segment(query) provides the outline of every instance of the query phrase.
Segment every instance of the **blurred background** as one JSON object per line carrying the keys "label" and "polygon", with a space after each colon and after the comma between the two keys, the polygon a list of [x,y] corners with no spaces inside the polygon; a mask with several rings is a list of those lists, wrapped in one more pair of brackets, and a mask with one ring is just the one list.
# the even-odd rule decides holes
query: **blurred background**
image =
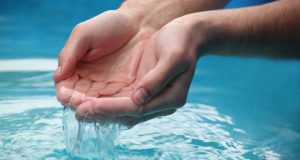
{"label": "blurred background", "polygon": [[0,58],[39,58],[43,57],[52,58],[56,58],[60,50],[63,46],[69,35],[73,27],[78,23],[88,19],[104,11],[117,8],[122,1],[118,0],[102,1],[104,0],[91,0],[87,1],[79,0],[67,0],[63,1],[59,0],[0,0]]}
{"label": "blurred background", "polygon": [[[111,0],[107,1],[103,0],[90,0],[86,1],[82,0],[23,0],[0,0],[0,58],[20,58],[29,57],[42,58],[40,57],[56,58],[60,50],[63,46],[68,37],[71,30],[77,23],[84,21],[104,11],[112,9],[118,8],[122,1],[123,0]],[[237,1],[233,1],[226,7],[230,8],[251,5],[260,4],[264,2],[264,0],[244,0],[241,2]]]}

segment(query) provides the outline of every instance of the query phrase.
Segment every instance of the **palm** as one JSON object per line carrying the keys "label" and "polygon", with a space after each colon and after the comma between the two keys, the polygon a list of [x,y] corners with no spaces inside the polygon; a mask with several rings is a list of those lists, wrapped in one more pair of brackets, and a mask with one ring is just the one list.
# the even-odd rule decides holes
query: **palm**
{"label": "palm", "polygon": [[[154,57],[150,58],[151,60],[145,63],[143,62],[144,69],[139,69],[143,55],[145,46],[149,39],[151,34],[151,32],[140,31],[135,34],[125,45],[113,52],[106,55],[100,55],[104,52],[97,52],[102,45],[94,47],[86,55],[93,53],[93,58],[86,58],[86,56],[77,64],[74,72],[70,77],[57,83],[56,85],[58,92],[58,98],[61,102],[69,105],[75,107],[86,101],[96,100],[105,97],[127,97],[127,102],[132,103],[130,98],[137,80],[140,79],[149,67],[147,66],[154,66]],[[110,41],[114,41],[111,38]]]}
{"label": "palm", "polygon": [[[77,64],[74,71],[70,77],[62,81],[60,81],[56,84],[57,90],[57,97],[61,102],[76,108],[76,113],[80,115],[90,115],[93,119],[100,120],[118,122],[131,126],[138,123],[160,116],[168,115],[174,113],[177,107],[181,107],[185,102],[188,89],[192,79],[195,65],[193,56],[188,56],[193,52],[189,48],[186,32],[184,32],[186,28],[179,24],[175,23],[154,34],[154,30],[139,29],[126,44],[122,45],[118,44],[120,47],[114,51],[105,53],[101,52],[103,45],[97,45],[96,41],[82,59]],[[150,79],[157,79],[165,81],[166,86],[161,86],[159,93],[141,107],[132,101],[132,93],[143,83]],[[148,86],[148,91],[158,86],[158,83]],[[168,35],[179,35],[181,38],[173,38]],[[110,37],[110,43],[115,41]],[[176,97],[173,93],[177,93]]]}

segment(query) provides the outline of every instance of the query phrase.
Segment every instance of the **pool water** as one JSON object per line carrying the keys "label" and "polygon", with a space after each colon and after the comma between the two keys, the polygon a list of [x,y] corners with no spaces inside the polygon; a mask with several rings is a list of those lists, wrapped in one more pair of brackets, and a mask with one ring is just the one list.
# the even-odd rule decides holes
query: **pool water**
{"label": "pool water", "polygon": [[[119,159],[247,159],[299,159],[300,135],[299,118],[300,108],[299,104],[300,94],[299,90],[300,84],[300,63],[296,61],[272,61],[252,59],[247,59],[212,57],[206,57],[199,61],[198,68],[189,95],[188,104],[171,116],[154,119],[136,126],[129,130],[120,131],[115,141],[115,152]],[[33,68],[22,66],[17,72],[17,67],[9,71],[2,71],[6,68],[2,67],[0,74],[0,109],[0,159],[67,159],[67,154],[64,139],[62,120],[63,116],[63,107],[56,101],[55,94],[51,78],[51,71],[37,71]],[[55,64],[56,60],[26,59],[34,64],[38,61],[46,61],[43,63]],[[19,60],[2,60],[1,63],[12,61],[8,64],[16,64]],[[70,123],[76,124],[76,120]]]}
{"label": "pool water", "polygon": [[[37,159],[87,159],[91,158],[131,160],[150,159],[182,160],[201,159],[270,159],[299,160],[300,154],[300,60],[271,60],[250,58],[250,59],[228,57],[208,56],[200,58],[188,98],[188,103],[173,115],[154,119],[138,125],[128,130],[115,125],[100,126],[96,124],[79,124],[72,116],[72,111],[65,110],[56,99],[52,79],[52,73],[56,66],[56,57],[66,38],[68,33],[75,24],[107,9],[116,8],[121,1],[114,1],[110,3],[98,1],[90,1],[83,4],[79,0],[71,1],[45,1],[29,0],[23,3],[15,0],[2,0],[0,10],[0,160]],[[76,154],[81,150],[87,150],[77,145],[77,150],[70,151],[76,155],[69,154],[71,146],[76,146],[65,142],[72,142],[72,136],[78,136],[78,131],[83,133],[81,146],[97,146],[97,150],[89,150],[83,153],[85,157],[79,158]],[[69,128],[63,128],[63,119],[67,120]],[[65,137],[64,131],[72,131],[68,134],[70,139]],[[93,138],[89,139],[85,137],[94,137],[98,134],[97,142]],[[85,132],[78,129],[85,128]]]}

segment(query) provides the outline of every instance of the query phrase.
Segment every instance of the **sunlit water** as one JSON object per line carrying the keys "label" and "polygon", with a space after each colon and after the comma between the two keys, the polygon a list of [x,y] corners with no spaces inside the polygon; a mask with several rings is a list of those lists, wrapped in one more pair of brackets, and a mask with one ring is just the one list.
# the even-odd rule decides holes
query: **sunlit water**
{"label": "sunlit water", "polygon": [[[129,130],[125,130],[114,124],[107,125],[79,123],[74,117],[74,113],[65,109],[56,101],[51,72],[56,68],[56,58],[70,31],[75,24],[108,9],[116,8],[122,0],[101,1],[97,0],[82,1],[74,0],[59,1],[55,0],[51,1],[29,0],[24,1],[12,0],[1,0],[0,5],[0,160],[71,159],[109,159],[132,160],[151,159],[182,160],[205,159],[270,159],[299,160],[300,154],[300,62],[296,60],[292,61],[275,61],[256,59],[229,58],[208,56],[200,59],[194,80],[189,93],[187,105],[180,109],[173,115],[154,119],[138,125]],[[242,2],[250,4],[255,0],[246,0]]]}

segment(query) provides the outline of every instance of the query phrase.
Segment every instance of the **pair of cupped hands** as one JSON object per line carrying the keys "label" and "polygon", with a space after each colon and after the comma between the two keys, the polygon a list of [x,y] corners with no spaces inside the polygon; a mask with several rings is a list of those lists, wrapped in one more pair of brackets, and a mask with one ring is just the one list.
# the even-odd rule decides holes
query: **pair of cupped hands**
{"label": "pair of cupped hands", "polygon": [[54,75],[55,86],[57,91],[57,98],[63,105],[73,108],[76,112],[77,118],[81,120],[106,122],[111,123],[120,123],[131,127],[137,124],[156,117],[173,114],[177,109],[185,104],[188,92],[194,73],[196,65],[197,57],[195,53],[196,47],[192,37],[192,32],[186,24],[176,19],[172,20],[162,26],[152,25],[148,23],[143,23],[129,14],[125,14],[116,10],[105,12],[97,16],[79,24],[75,27],[60,54],[58,63],[58,67]]}

